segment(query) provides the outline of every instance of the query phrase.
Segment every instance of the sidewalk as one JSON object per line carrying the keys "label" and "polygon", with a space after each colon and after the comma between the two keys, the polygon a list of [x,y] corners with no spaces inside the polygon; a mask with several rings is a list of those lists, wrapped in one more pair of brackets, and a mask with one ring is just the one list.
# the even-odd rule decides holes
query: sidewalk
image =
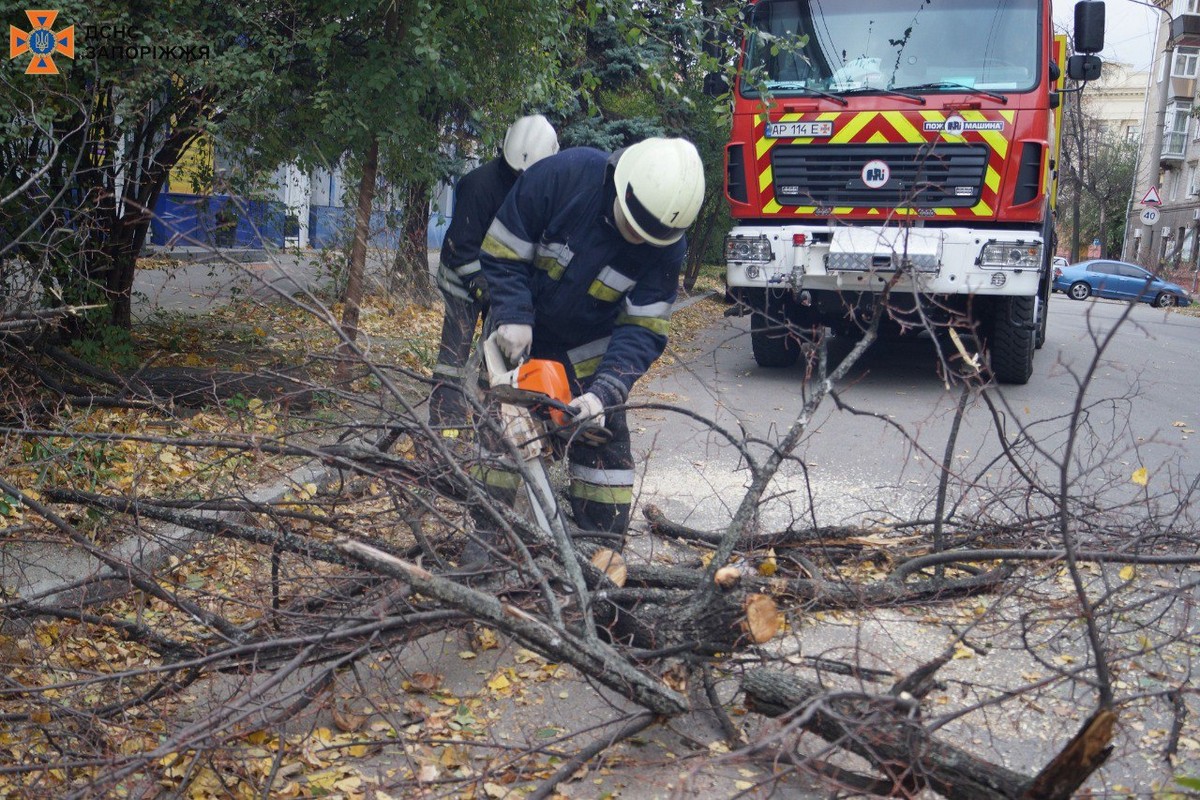
{"label": "sidewalk", "polygon": [[[148,248],[141,258],[167,258],[171,263],[164,268],[138,270],[135,276],[133,305],[135,318],[144,318],[158,311],[201,315],[236,298],[250,298],[271,301],[305,292],[318,292],[331,288],[335,279],[328,265],[333,262],[324,250],[276,251],[256,249],[219,249],[197,247]],[[375,251],[368,252],[367,277],[381,274],[391,260],[391,251]],[[437,269],[440,251],[430,250],[428,256],[431,272]]]}

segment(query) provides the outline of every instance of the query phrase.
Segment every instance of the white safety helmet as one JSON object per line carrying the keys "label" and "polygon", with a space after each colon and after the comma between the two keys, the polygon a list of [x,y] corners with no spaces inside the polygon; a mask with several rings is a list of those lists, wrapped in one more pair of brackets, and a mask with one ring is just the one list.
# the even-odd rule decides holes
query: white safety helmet
{"label": "white safety helmet", "polygon": [[506,133],[503,145],[503,157],[511,168],[519,172],[523,171],[538,161],[559,151],[559,145],[556,132],[550,122],[543,116],[539,114],[520,118],[511,125]]}
{"label": "white safety helmet", "polygon": [[619,154],[614,175],[618,203],[625,219],[640,237],[657,246],[666,246],[677,242],[696,218],[704,201],[705,185],[703,164],[695,147],[691,142],[678,138],[649,138],[629,147]]}

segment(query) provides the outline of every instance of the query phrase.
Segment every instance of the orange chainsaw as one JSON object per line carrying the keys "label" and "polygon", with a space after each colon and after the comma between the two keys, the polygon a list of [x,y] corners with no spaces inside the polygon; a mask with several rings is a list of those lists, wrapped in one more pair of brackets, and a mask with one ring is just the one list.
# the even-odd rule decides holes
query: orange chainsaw
{"label": "orange chainsaw", "polygon": [[559,435],[576,436],[586,444],[597,445],[605,443],[611,439],[611,431],[602,427],[590,427],[576,431],[574,419],[579,411],[569,405],[572,399],[571,387],[563,363],[549,359],[526,359],[513,367],[504,356],[493,333],[481,342],[481,347],[487,372],[489,394],[499,402],[525,408],[549,420],[548,431]]}

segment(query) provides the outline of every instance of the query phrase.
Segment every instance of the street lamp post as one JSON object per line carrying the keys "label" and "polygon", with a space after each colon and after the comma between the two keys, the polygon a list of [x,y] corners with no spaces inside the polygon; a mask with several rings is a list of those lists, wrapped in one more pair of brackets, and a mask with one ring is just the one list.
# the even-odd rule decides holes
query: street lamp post
{"label": "street lamp post", "polygon": [[[1165,15],[1167,19],[1167,30],[1166,43],[1163,51],[1164,59],[1163,76],[1160,85],[1158,100],[1157,123],[1152,127],[1151,144],[1149,150],[1151,184],[1157,185],[1161,170],[1160,166],[1166,121],[1167,107],[1170,96],[1175,50],[1171,32],[1174,21],[1173,15],[1163,7],[1140,0],[1127,0],[1133,3],[1151,8]],[[1134,221],[1132,214],[1132,205],[1137,202],[1138,184],[1141,166],[1138,164],[1131,189],[1129,207],[1127,213],[1126,238],[1131,227],[1141,223]],[[1140,250],[1140,237],[1134,236],[1135,247]],[[1136,260],[1137,250],[1129,260]],[[1150,72],[1153,78],[1154,70],[1153,65]]]}

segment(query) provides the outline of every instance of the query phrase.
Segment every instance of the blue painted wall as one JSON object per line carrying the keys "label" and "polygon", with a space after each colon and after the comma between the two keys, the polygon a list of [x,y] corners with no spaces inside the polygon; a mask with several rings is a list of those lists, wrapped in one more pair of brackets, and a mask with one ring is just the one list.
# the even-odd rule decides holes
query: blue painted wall
{"label": "blue painted wall", "polygon": [[[205,196],[190,194],[162,192],[155,206],[155,214],[151,224],[151,243],[160,246],[198,246],[260,248],[267,246],[283,247],[285,206],[275,201],[236,201],[228,195]],[[340,246],[353,225],[353,210],[335,206],[312,206],[309,217],[309,246],[318,249]],[[371,245],[383,249],[395,249],[398,239],[396,212],[381,211],[373,213],[371,223]],[[427,239],[429,248],[437,249],[441,247],[450,219],[438,211],[430,215]]]}
{"label": "blue painted wall", "polygon": [[151,226],[151,243],[158,245],[176,245],[181,246],[204,245],[220,247],[260,248],[266,245],[283,246],[285,207],[280,203],[272,201],[240,201],[225,195],[204,196],[191,194],[163,192],[159,196]]}

